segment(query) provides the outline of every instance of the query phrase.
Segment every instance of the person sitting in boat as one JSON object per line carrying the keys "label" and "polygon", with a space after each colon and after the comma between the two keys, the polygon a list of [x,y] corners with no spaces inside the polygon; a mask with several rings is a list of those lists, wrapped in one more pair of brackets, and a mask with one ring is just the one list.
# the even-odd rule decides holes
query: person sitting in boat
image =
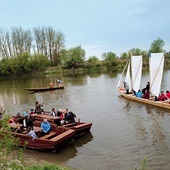
{"label": "person sitting in boat", "polygon": [[33,129],[33,125],[35,120],[35,118],[34,114],[28,114],[30,115],[26,117],[26,128],[31,127],[31,129]]}
{"label": "person sitting in boat", "polygon": [[30,128],[32,127],[28,127],[27,132],[28,135],[32,137],[33,141],[35,138],[38,138],[36,134],[33,129]]}
{"label": "person sitting in boat", "polygon": [[16,130],[17,133],[23,133],[23,127],[22,126],[18,124]]}
{"label": "person sitting in boat", "polygon": [[51,113],[50,111],[50,116],[57,116],[57,114],[54,107],[53,109],[52,107]]}
{"label": "person sitting in boat", "polygon": [[23,114],[24,117],[29,116],[29,113],[27,109]]}
{"label": "person sitting in boat", "polygon": [[62,80],[58,79],[57,78],[58,86],[61,87],[62,87]]}
{"label": "person sitting in boat", "polygon": [[124,81],[123,80],[123,84],[126,91],[126,94],[129,94],[129,85]]}
{"label": "person sitting in boat", "polygon": [[43,136],[49,133],[51,128],[51,126],[47,119],[45,118],[41,124],[42,132],[42,136]]}
{"label": "person sitting in boat", "polygon": [[50,87],[52,90],[53,87],[53,83],[50,83]]}
{"label": "person sitting in boat", "polygon": [[136,97],[141,98],[143,97],[141,96],[143,96],[141,91],[140,88],[136,94]]}
{"label": "person sitting in boat", "polygon": [[142,89],[142,93],[144,94],[146,90],[150,91],[150,82],[148,82],[145,88]]}
{"label": "person sitting in boat", "polygon": [[170,93],[168,89],[166,92],[166,96],[169,101],[170,98]]}
{"label": "person sitting in boat", "polygon": [[33,116],[35,115],[34,109],[31,109],[30,111],[30,115]]}
{"label": "person sitting in boat", "polygon": [[16,123],[23,124],[24,116],[21,115],[21,113],[17,113],[16,119]]}
{"label": "person sitting in boat", "polygon": [[167,100],[167,98],[162,90],[161,93],[158,98],[159,101],[163,101]]}
{"label": "person sitting in boat", "polygon": [[61,126],[65,124],[65,118],[66,110],[62,110],[61,112],[60,119],[60,124]]}
{"label": "person sitting in boat", "polygon": [[62,113],[62,109],[59,109],[57,112],[57,116],[60,117]]}
{"label": "person sitting in boat", "polygon": [[72,112],[68,110],[70,109],[66,109],[65,120],[66,123],[74,123],[75,121],[76,115]]}
{"label": "person sitting in boat", "polygon": [[36,101],[35,104],[35,113],[40,114],[41,114],[45,111],[41,108],[43,106],[43,102]]}
{"label": "person sitting in boat", "polygon": [[150,98],[150,91],[149,90],[145,90],[143,97],[143,98],[148,99]]}

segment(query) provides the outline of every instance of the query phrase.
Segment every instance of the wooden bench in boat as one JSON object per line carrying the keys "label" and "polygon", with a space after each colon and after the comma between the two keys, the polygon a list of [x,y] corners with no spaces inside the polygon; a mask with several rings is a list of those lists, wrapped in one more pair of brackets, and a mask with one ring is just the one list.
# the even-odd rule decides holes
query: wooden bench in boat
{"label": "wooden bench in boat", "polygon": [[54,136],[56,133],[57,132],[50,132],[50,133],[44,136],[39,138],[40,139],[47,139]]}
{"label": "wooden bench in boat", "polygon": [[59,140],[63,138],[65,137],[63,136],[66,136],[72,133],[73,132],[69,130],[61,134],[59,134],[59,135],[55,137],[50,139],[50,140],[55,141]]}

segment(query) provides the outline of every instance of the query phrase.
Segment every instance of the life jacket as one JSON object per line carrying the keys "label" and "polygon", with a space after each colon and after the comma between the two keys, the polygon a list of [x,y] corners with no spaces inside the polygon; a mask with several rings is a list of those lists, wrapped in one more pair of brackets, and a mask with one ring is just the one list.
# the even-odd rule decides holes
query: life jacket
{"label": "life jacket", "polygon": [[14,121],[11,117],[8,121],[10,123],[14,123]]}

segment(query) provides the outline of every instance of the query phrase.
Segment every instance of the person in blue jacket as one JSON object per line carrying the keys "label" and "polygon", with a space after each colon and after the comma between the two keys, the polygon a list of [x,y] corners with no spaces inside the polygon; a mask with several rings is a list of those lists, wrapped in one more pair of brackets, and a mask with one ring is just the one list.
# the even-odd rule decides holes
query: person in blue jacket
{"label": "person in blue jacket", "polygon": [[142,98],[143,95],[141,91],[140,92],[140,88],[136,94],[136,97]]}
{"label": "person in blue jacket", "polygon": [[49,133],[51,128],[51,126],[49,122],[48,123],[47,118],[46,120],[45,118],[41,124],[42,132],[42,136],[43,136]]}

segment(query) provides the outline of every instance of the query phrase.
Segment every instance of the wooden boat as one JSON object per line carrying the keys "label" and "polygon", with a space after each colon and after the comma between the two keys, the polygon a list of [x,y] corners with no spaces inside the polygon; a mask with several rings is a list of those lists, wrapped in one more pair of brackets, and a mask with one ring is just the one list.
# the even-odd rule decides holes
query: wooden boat
{"label": "wooden boat", "polygon": [[[126,94],[125,88],[120,85],[121,80],[124,73],[125,69],[124,69],[122,74],[119,80],[118,85],[118,90],[122,96],[128,99],[132,100],[146,104],[170,110],[170,100],[160,101],[155,101],[155,96],[157,96],[158,97],[160,93],[161,85],[163,73],[164,59],[164,54],[162,53],[151,53],[150,60],[150,65],[149,63],[150,71],[150,97],[149,99],[139,98],[134,95],[132,91],[132,89],[136,91],[137,92],[140,88],[141,79],[142,71],[142,56],[131,56],[131,69],[132,73],[130,75],[130,61],[126,67],[128,66],[126,75],[125,80],[125,82],[127,82],[129,86],[130,94]],[[132,78],[131,80],[131,76],[132,74]]]}
{"label": "wooden boat", "polygon": [[170,110],[170,100],[162,101],[154,101],[154,98],[147,99],[141,98],[139,98],[132,94],[126,94],[124,91],[124,90],[119,89],[119,90],[121,94],[124,98],[132,100],[138,102],[154,106],[161,108],[168,109]]}
{"label": "wooden boat", "polygon": [[[36,124],[34,126],[33,128],[38,137],[39,138],[32,139],[32,137],[28,135],[23,133],[19,133],[13,132],[12,133],[13,136],[19,139],[19,146],[42,151],[60,151],[74,141],[75,130],[74,132],[74,130],[62,127],[57,127],[54,129],[53,127],[49,134],[46,135],[41,137],[41,135],[40,131],[42,130],[39,126],[35,126]],[[16,123],[14,123],[10,125],[12,127],[16,126],[14,124]]]}
{"label": "wooden boat", "polygon": [[50,91],[55,90],[64,89],[64,86],[60,87],[49,87],[35,88],[25,88],[25,90],[36,92],[46,91]]}

